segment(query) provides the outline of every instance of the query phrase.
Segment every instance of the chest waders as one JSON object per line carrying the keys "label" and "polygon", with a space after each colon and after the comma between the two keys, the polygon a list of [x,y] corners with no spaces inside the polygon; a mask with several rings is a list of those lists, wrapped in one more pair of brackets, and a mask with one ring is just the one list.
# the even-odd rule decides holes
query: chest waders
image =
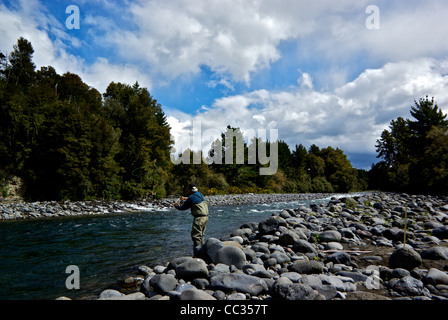
{"label": "chest waders", "polygon": [[204,238],[206,227],[208,220],[208,206],[205,200],[198,204],[194,204],[191,208],[191,213],[194,218],[191,233],[191,237],[195,248],[196,247],[202,245],[204,242]]}

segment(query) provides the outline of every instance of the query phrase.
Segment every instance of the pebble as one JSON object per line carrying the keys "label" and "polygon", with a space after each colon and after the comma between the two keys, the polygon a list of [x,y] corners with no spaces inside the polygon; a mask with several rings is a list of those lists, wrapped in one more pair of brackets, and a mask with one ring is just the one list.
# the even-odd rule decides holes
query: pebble
{"label": "pebble", "polygon": [[[139,267],[138,272],[146,277],[136,298],[155,299],[187,300],[200,299],[235,300],[336,300],[346,299],[369,300],[391,299],[410,300],[448,300],[448,249],[446,233],[448,224],[448,198],[380,192],[368,192],[341,198],[330,194],[328,203],[313,204],[308,207],[286,208],[259,222],[248,222],[226,237],[219,239],[211,237],[195,251],[196,258],[186,257],[175,258],[165,266]],[[209,205],[244,204],[264,203],[268,201],[293,201],[304,198],[308,195],[229,195],[229,196],[208,196]],[[114,298],[123,299],[128,296],[116,290],[102,292],[99,298],[103,299],[110,295]],[[73,212],[77,208],[82,212],[83,208],[80,203],[66,203],[59,209]],[[28,211],[19,211],[21,215],[38,212],[32,205],[28,205]],[[406,243],[404,246],[404,216],[407,206]],[[17,214],[9,205],[2,209]],[[163,200],[159,205],[168,205],[170,200]],[[52,212],[44,211],[49,214],[58,214],[58,209]]]}

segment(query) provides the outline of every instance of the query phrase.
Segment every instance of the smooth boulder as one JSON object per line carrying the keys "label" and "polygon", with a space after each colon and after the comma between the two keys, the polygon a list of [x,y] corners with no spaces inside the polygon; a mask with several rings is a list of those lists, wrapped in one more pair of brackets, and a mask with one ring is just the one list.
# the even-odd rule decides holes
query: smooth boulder
{"label": "smooth boulder", "polygon": [[416,267],[420,266],[422,263],[422,259],[419,253],[414,250],[408,246],[409,247],[403,247],[398,249],[393,252],[389,259],[389,267],[394,269],[397,268],[402,268],[407,270],[411,270]]}
{"label": "smooth boulder", "polygon": [[235,292],[248,293],[254,296],[258,295],[263,292],[268,290],[268,287],[265,281],[257,277],[244,274],[232,273],[227,273],[223,274],[219,274],[210,278],[210,287],[214,290],[220,290],[226,292],[237,291]]}
{"label": "smooth boulder", "polygon": [[233,246],[225,246],[220,249],[217,251],[214,263],[222,263],[226,265],[230,266],[234,265],[236,268],[241,269],[246,263],[246,255],[243,250],[237,247]]}

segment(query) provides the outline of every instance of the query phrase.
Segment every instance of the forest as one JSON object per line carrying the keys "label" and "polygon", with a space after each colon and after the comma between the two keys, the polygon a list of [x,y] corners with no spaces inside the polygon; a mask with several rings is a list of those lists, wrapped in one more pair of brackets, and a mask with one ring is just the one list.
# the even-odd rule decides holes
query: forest
{"label": "forest", "polygon": [[[173,164],[170,159],[170,151],[174,142],[162,107],[146,88],[142,88],[137,81],[133,85],[111,82],[102,94],[82,81],[78,75],[68,72],[60,76],[52,66],[41,67],[38,71],[32,59],[34,49],[29,41],[20,37],[10,54],[0,53],[0,195],[7,198],[6,175],[19,176],[24,182],[24,197],[28,200],[70,200],[162,198],[166,196],[184,194],[187,183],[196,182],[204,194],[249,193],[287,193],[363,191],[369,189],[384,189],[397,191],[447,193],[448,177],[448,122],[433,100],[422,99],[410,110],[415,121],[400,118],[391,122],[390,130],[385,130],[377,143],[378,158],[383,158],[368,171],[354,168],[342,150],[330,146],[323,148],[313,145],[307,149],[299,141],[291,151],[288,144],[281,140],[275,142],[254,140],[249,143],[278,143],[278,171],[272,175],[258,175],[260,164],[208,164],[203,161],[199,164]],[[240,130],[229,126],[223,129],[223,140],[226,130]],[[225,157],[225,144],[222,143],[221,156]],[[244,143],[245,155],[250,146]]]}

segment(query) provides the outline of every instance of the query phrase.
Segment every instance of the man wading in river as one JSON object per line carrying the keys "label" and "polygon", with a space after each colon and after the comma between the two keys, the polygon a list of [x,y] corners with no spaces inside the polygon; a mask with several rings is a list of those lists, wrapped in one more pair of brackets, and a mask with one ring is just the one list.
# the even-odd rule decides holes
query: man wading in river
{"label": "man wading in river", "polygon": [[191,236],[194,246],[194,248],[203,244],[205,231],[208,220],[208,206],[203,195],[199,192],[195,183],[191,183],[189,186],[190,193],[190,197],[181,197],[181,201],[182,200],[186,201],[181,205],[175,202],[174,207],[179,210],[186,210],[191,209],[191,213],[194,218],[192,227]]}

